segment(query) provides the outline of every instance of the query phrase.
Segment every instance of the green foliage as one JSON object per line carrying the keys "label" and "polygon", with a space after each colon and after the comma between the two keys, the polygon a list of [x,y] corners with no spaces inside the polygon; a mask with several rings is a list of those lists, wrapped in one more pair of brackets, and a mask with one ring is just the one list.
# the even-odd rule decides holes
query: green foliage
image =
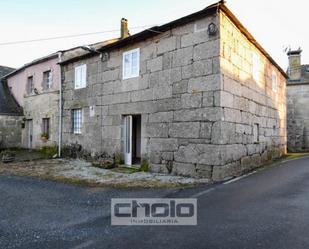
{"label": "green foliage", "polygon": [[92,166],[99,168],[106,169],[111,169],[115,168],[115,164],[110,160],[105,159],[107,160],[94,161],[92,162]]}
{"label": "green foliage", "polygon": [[58,150],[58,147],[56,146],[45,146],[41,148],[40,152],[45,155],[49,157],[52,157],[57,154]]}
{"label": "green foliage", "polygon": [[16,152],[8,149],[9,150],[5,150],[0,153],[2,162],[6,163],[14,161],[15,159]]}
{"label": "green foliage", "polygon": [[150,168],[149,170],[150,166],[149,168],[149,163],[147,159],[142,159],[141,166],[140,167],[140,171],[145,172],[149,172]]}
{"label": "green foliage", "polygon": [[120,153],[115,153],[114,158],[114,163],[117,165],[123,165],[124,164],[124,160],[122,154]]}
{"label": "green foliage", "polygon": [[117,167],[111,170],[114,172],[128,174],[132,174],[140,171],[139,170],[139,169],[128,167]]}
{"label": "green foliage", "polygon": [[49,138],[49,134],[47,133],[42,133],[41,136],[41,138],[44,138],[48,140]]}

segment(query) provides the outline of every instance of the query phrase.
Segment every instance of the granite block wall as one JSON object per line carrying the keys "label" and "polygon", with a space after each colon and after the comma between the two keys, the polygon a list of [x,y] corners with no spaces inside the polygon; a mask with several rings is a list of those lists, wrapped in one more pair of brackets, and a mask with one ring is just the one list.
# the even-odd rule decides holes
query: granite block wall
{"label": "granite block wall", "polygon": [[[208,178],[217,181],[239,175],[283,154],[286,148],[285,79],[276,67],[272,65],[223,13],[211,15],[188,23],[138,43],[110,51],[108,60],[103,62],[96,56],[65,65],[63,69],[64,76],[63,93],[64,102],[63,139],[64,144],[78,143],[92,155],[106,153],[112,156],[116,153],[123,153],[123,130],[122,119],[124,115],[141,115],[141,153],[143,158],[148,160],[152,171],[161,173]],[[123,52],[140,47],[140,77],[122,80],[122,58]],[[74,90],[74,67],[87,63],[87,88]],[[83,121],[82,134],[72,134],[71,121],[71,109],[83,108]],[[261,81],[252,80],[252,51],[260,55],[261,68],[259,71]],[[278,74],[278,92],[273,92],[270,81],[273,70]],[[218,28],[216,35],[209,35],[207,31],[209,23],[214,23]],[[255,141],[254,128],[257,123],[259,127],[259,141]]]}

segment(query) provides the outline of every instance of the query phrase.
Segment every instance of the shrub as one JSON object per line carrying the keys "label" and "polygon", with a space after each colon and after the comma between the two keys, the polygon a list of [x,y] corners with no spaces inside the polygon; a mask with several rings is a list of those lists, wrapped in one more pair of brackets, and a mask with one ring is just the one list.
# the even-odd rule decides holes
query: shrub
{"label": "shrub", "polygon": [[124,160],[122,154],[120,153],[115,153],[114,156],[114,164],[119,165],[123,165],[124,164]]}
{"label": "shrub", "polygon": [[145,172],[149,172],[149,164],[147,159],[142,159],[141,166],[140,167],[140,171]]}
{"label": "shrub", "polygon": [[6,163],[14,161],[15,159],[16,152],[14,151],[9,150],[5,150],[0,153],[2,162]]}
{"label": "shrub", "polygon": [[48,140],[49,138],[49,134],[47,133],[42,133],[41,136],[41,138]]}
{"label": "shrub", "polygon": [[56,146],[46,146],[42,147],[40,151],[45,155],[49,157],[52,157],[57,154],[58,150],[58,147]]}

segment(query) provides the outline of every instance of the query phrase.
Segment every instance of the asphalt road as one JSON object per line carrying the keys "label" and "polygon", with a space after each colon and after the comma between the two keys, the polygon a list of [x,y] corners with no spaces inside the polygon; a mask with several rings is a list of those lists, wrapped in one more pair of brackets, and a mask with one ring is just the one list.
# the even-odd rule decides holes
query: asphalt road
{"label": "asphalt road", "polygon": [[[231,183],[180,190],[118,190],[80,187],[31,178],[2,175],[0,179],[0,248],[76,248],[114,248],[118,249],[145,248],[194,248],[247,249],[262,248],[286,249],[309,248],[309,158],[303,158],[278,165],[259,172]],[[110,198],[125,197],[143,198],[158,197],[167,197],[184,198],[194,196],[198,198],[198,226],[110,226]]]}

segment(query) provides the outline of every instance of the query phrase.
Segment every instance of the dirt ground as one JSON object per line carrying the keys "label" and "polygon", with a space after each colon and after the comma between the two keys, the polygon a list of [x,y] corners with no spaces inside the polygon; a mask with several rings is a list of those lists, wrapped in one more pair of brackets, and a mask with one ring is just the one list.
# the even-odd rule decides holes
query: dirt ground
{"label": "dirt ground", "polygon": [[91,186],[116,187],[125,188],[144,187],[142,188],[165,187],[183,187],[209,183],[208,179],[198,179],[178,176],[174,176],[143,172],[124,173],[93,167],[92,164],[83,160],[65,159],[38,159],[40,160],[26,161],[19,161],[5,164],[0,162],[0,173],[16,175],[29,176],[69,183]]}

